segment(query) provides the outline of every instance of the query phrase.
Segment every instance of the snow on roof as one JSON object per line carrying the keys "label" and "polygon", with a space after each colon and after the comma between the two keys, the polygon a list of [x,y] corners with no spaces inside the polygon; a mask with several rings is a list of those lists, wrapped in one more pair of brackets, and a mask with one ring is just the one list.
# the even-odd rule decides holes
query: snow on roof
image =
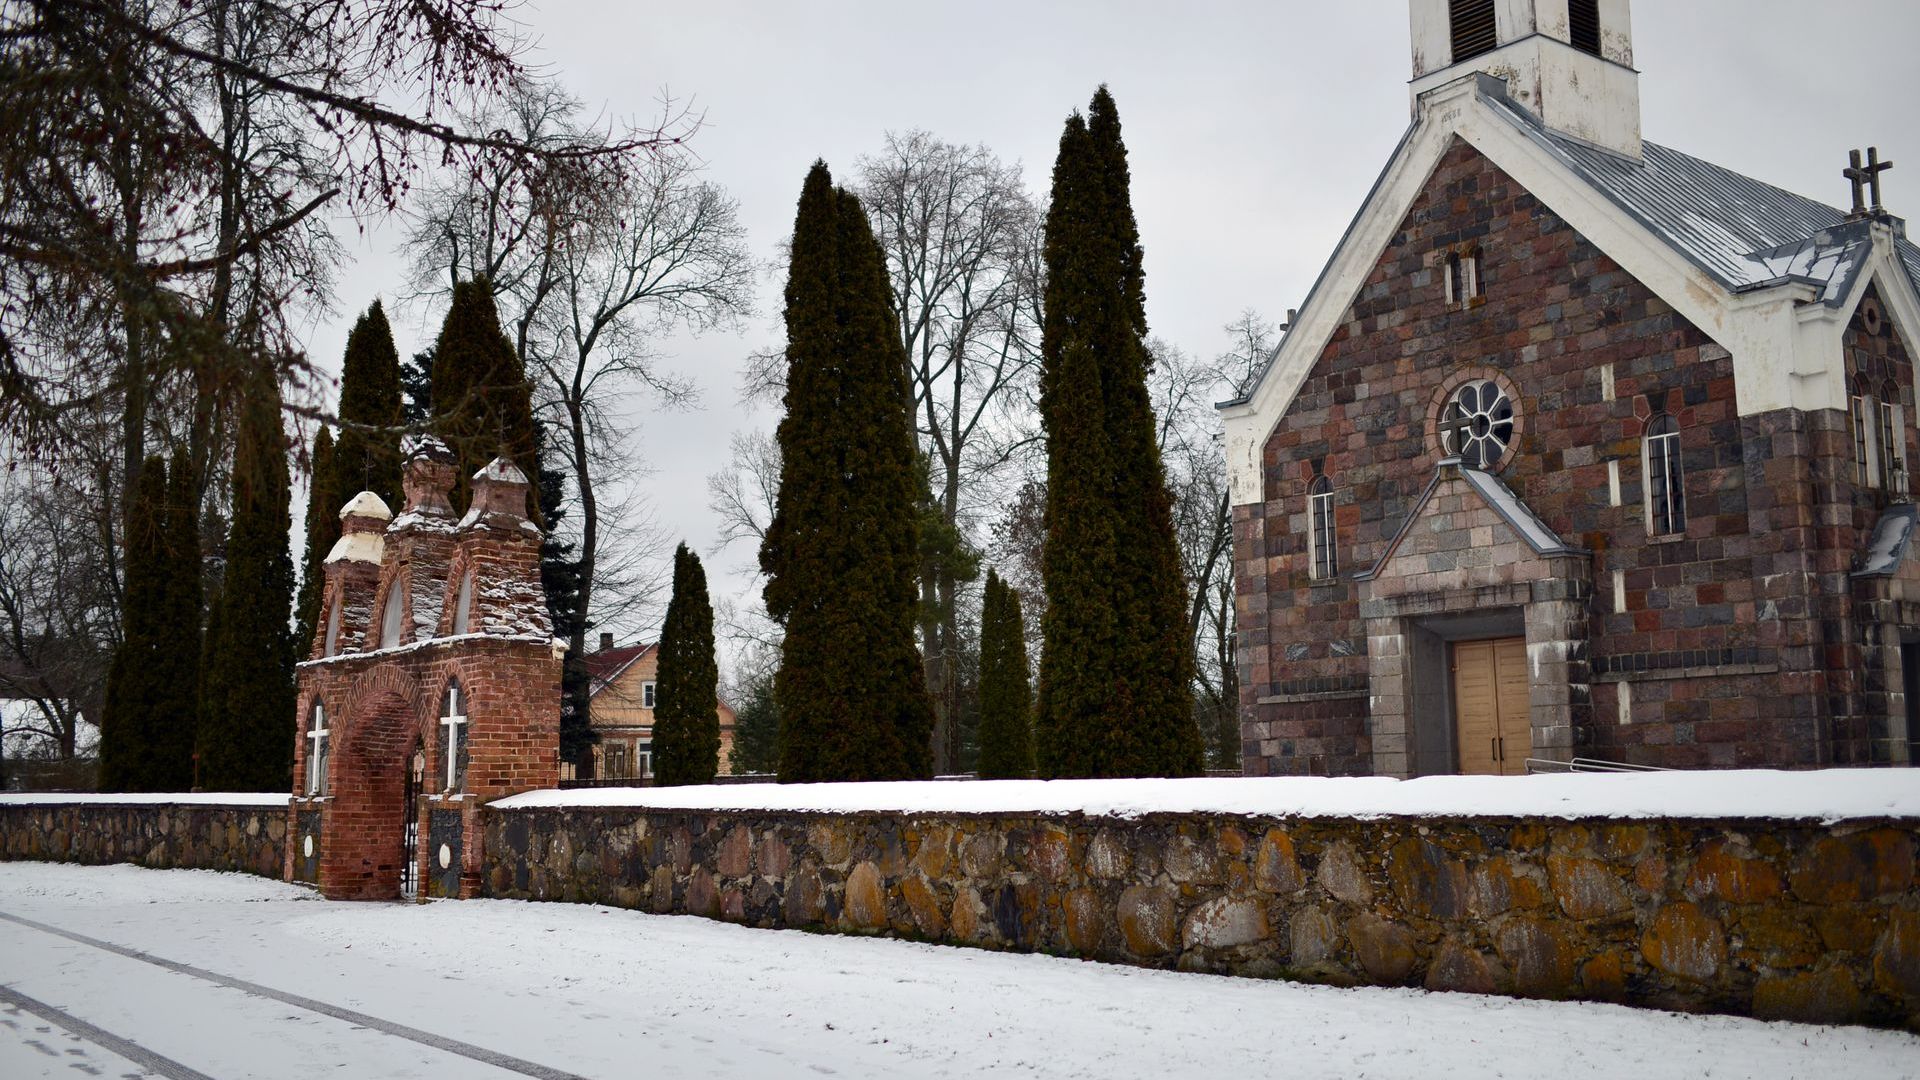
{"label": "snow on roof", "polygon": [[432,434],[414,433],[403,437],[401,444],[401,452],[403,460],[409,460],[423,456],[450,459],[453,455],[446,443]]}
{"label": "snow on roof", "polygon": [[474,474],[472,479],[476,481],[482,480],[518,484],[528,484],[527,477],[521,470],[505,457],[501,456],[495,458],[482,469]]}
{"label": "snow on roof", "polygon": [[1917,522],[1920,523],[1920,510],[1910,503],[1889,507],[1876,524],[1873,534],[1861,559],[1861,565],[1852,575],[1858,577],[1889,576],[1895,572],[1906,553]]}
{"label": "snow on roof", "polygon": [[714,785],[708,786],[533,791],[494,802],[496,808],[622,807],[693,810],[844,813],[1085,815],[1127,818],[1159,813],[1212,813],[1266,817],[1478,817],[1742,819],[1839,820],[1899,818],[1920,820],[1920,772],[1902,769],[1832,769],[1817,771],[1732,770],[1614,774],[1546,774],[1516,777],[1436,776],[1403,781],[1389,778],[1232,778]]}
{"label": "snow on roof", "polygon": [[375,518],[384,521],[390,521],[393,515],[384,500],[371,491],[362,491],[345,504],[339,514],[342,520],[349,516],[359,516]]}
{"label": "snow on roof", "polygon": [[291,799],[288,793],[227,792],[223,793],[187,793],[0,793],[0,805],[127,805],[240,806],[285,807]]}
{"label": "snow on roof", "polygon": [[324,563],[332,563],[344,561],[378,564],[384,560],[384,539],[382,534],[374,532],[343,534],[335,543],[326,556]]}
{"label": "snow on roof", "polygon": [[584,659],[584,664],[591,679],[589,697],[596,695],[617,679],[635,662],[654,648],[654,644],[639,644],[614,648],[603,649],[587,655]]}

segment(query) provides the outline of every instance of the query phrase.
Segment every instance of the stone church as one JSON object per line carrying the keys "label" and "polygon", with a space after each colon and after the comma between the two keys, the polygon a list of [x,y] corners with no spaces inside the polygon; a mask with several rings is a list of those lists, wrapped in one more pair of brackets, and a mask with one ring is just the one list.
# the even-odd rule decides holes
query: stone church
{"label": "stone church", "polygon": [[1852,187],[1851,208],[1834,208],[1643,139],[1628,0],[1411,0],[1413,121],[1256,384],[1224,409],[1235,524],[1244,757],[1250,775],[1509,773],[1580,759],[1675,768],[1910,765],[1920,697],[1920,558],[1910,461],[1917,452],[1911,340],[1920,330],[1920,252],[1880,201],[1885,168],[1876,148],[1835,163],[1836,196]]}

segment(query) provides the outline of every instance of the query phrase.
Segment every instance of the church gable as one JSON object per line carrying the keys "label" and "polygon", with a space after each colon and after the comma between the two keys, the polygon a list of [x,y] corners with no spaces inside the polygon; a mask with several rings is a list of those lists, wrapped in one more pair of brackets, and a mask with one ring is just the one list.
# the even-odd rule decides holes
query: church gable
{"label": "church gable", "polygon": [[1545,560],[1588,555],[1566,544],[1497,478],[1480,471],[1444,463],[1391,542],[1385,555],[1359,578],[1368,583],[1368,596],[1375,599],[1406,594],[1460,593],[1557,577]]}

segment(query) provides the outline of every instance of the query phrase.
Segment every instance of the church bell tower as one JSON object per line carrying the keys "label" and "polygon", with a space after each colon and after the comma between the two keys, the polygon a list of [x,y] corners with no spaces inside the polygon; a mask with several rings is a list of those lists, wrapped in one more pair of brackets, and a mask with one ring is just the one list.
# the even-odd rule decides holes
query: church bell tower
{"label": "church bell tower", "polygon": [[1505,80],[1510,98],[1533,113],[1550,129],[1635,160],[1642,157],[1638,73],[1633,67],[1629,0],[1411,0],[1412,93],[1416,114],[1422,94],[1472,73],[1485,73]]}

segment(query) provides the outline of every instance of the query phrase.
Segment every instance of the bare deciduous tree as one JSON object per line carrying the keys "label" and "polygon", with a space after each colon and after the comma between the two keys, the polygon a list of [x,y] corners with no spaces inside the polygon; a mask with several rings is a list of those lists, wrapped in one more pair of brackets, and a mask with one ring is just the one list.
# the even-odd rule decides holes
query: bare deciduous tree
{"label": "bare deciduous tree", "polygon": [[936,706],[935,769],[948,772],[959,764],[959,681],[953,674],[962,646],[958,589],[976,574],[975,512],[994,498],[987,488],[1016,453],[1033,443],[1037,427],[1030,390],[1038,368],[1038,253],[1041,216],[1015,165],[1004,163],[984,147],[949,144],[923,131],[889,133],[883,153],[859,160],[859,192],[887,259],[894,307],[908,360],[916,425],[928,467],[932,516],[923,548],[921,633],[929,692]]}

